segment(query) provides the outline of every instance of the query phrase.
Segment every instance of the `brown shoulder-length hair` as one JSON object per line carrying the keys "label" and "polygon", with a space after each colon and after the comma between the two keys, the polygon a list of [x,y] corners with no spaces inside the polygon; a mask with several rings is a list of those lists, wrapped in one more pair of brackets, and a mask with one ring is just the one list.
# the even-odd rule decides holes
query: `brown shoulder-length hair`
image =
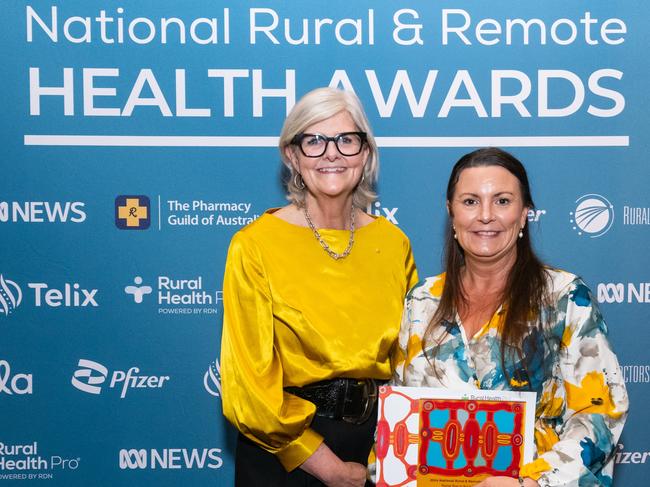
{"label": "brown shoulder-length hair", "polygon": [[[546,267],[536,255],[532,247],[528,226],[522,228],[523,236],[517,240],[516,259],[509,273],[500,301],[494,305],[504,305],[505,314],[501,321],[501,360],[503,371],[507,374],[505,363],[507,354],[513,358],[518,357],[526,368],[526,360],[522,348],[523,339],[529,329],[531,322],[536,323],[542,332],[545,323],[550,317],[544,317],[542,311],[544,307],[549,301]],[[468,298],[461,283],[461,271],[465,263],[464,252],[454,237],[451,218],[447,218],[446,228],[444,265],[446,274],[439,306],[429,324],[424,336],[423,349],[430,341],[435,329],[446,321],[453,321],[460,306],[468,302]],[[498,148],[489,147],[476,150],[461,157],[453,167],[447,186],[446,199],[451,212],[451,205],[460,175],[465,169],[477,167],[498,166],[507,170],[518,179],[524,206],[530,209],[535,209],[526,171],[522,163],[509,153]]]}

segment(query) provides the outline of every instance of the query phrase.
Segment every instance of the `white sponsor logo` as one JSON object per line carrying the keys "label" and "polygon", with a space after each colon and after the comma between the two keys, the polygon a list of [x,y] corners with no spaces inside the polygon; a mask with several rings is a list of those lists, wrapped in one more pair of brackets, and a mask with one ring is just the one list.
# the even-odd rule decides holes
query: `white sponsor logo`
{"label": "white sponsor logo", "polygon": [[639,283],[599,283],[597,287],[597,299],[599,303],[650,303],[650,282],[641,282]]}
{"label": "white sponsor logo", "polygon": [[132,296],[135,303],[140,304],[146,300],[145,296],[152,294],[157,297],[158,313],[174,315],[185,314],[216,314],[218,302],[222,300],[222,291],[216,290],[206,290],[202,275],[188,279],[178,279],[163,275],[157,277],[157,286],[155,295],[153,288],[145,283],[141,276],[135,276],[133,283],[124,287],[124,292]]}
{"label": "white sponsor logo", "polygon": [[623,206],[623,225],[650,225],[650,207],[637,207]]}
{"label": "white sponsor logo", "polygon": [[152,294],[152,287],[147,285],[142,286],[143,278],[137,275],[134,279],[134,285],[129,285],[124,288],[124,290],[127,294],[131,294],[133,296],[134,302],[139,304],[143,302],[144,295]]}
{"label": "white sponsor logo", "polygon": [[219,469],[224,464],[220,454],[222,450],[219,448],[185,449],[187,448],[167,448],[163,449],[121,449],[119,452],[119,469],[202,469],[206,468],[215,469]]}
{"label": "white sponsor logo", "polygon": [[57,455],[45,456],[40,455],[38,442],[34,441],[33,443],[25,444],[6,444],[0,441],[0,480],[12,480],[53,479],[54,473],[43,471],[49,471],[76,470],[79,466],[81,458],[71,458]]}
{"label": "white sponsor logo", "polygon": [[650,456],[650,451],[624,451],[624,444],[619,443],[617,447],[618,451],[615,455],[615,462],[618,464],[645,464]]}
{"label": "white sponsor logo", "polygon": [[[162,388],[165,382],[169,380],[171,376],[137,375],[141,370],[137,367],[131,367],[127,371],[117,370],[113,371],[108,387],[112,389],[121,386],[120,398],[124,398],[129,389],[156,388]],[[102,385],[106,380],[109,375],[108,369],[100,363],[85,359],[80,359],[78,363],[78,369],[74,372],[71,382],[74,387],[84,392],[92,394],[100,394],[102,390]],[[99,373],[94,375],[93,372]]]}
{"label": "white sponsor logo", "polygon": [[532,209],[528,211],[527,216],[527,220],[530,222],[539,222],[541,216],[546,214],[546,210],[542,209]]}
{"label": "white sponsor logo", "polygon": [[169,213],[165,220],[168,225],[173,226],[241,226],[249,224],[261,215],[252,213],[252,204],[244,202],[222,202],[206,201],[201,199],[195,200],[183,200],[169,199],[165,201],[164,207]]}
{"label": "white sponsor logo", "polygon": [[637,383],[650,383],[650,365],[640,364],[633,364],[629,365],[621,365],[620,368],[623,375],[623,378],[626,384]]}
{"label": "white sponsor logo", "polygon": [[206,371],[203,378],[204,386],[206,391],[213,396],[217,397],[221,397],[221,387],[220,366],[218,358],[213,362],[211,363],[209,367]]}
{"label": "white sponsor logo", "polygon": [[586,194],[576,200],[576,207],[574,211],[570,212],[570,221],[578,235],[586,235],[592,238],[600,237],[609,231],[614,221],[614,207],[605,197],[597,194]]}
{"label": "white sponsor logo", "polygon": [[[29,282],[26,287],[33,290],[33,302],[35,307],[99,307],[96,297],[99,289],[87,289],[83,288],[77,283],[64,283],[62,287],[52,287],[48,284],[43,282]],[[0,315],[9,315],[20,305],[23,300],[23,294],[22,289],[16,282],[6,279],[0,273]]]}
{"label": "white sponsor logo", "polygon": [[88,306],[97,307],[98,304],[95,298],[98,291],[97,289],[82,289],[78,283],[65,283],[62,289],[52,288],[46,283],[28,283],[28,287],[34,290],[34,300],[35,306],[39,307],[44,305],[50,307],[84,307]]}
{"label": "white sponsor logo", "polygon": [[21,373],[15,374],[12,378],[10,364],[5,360],[0,360],[0,394],[6,394],[11,395],[15,394],[20,395],[29,394],[33,394],[33,379],[32,374],[27,374]]}
{"label": "white sponsor logo", "polygon": [[22,301],[22,290],[14,281],[6,279],[0,273],[0,314],[9,315],[19,306]]}
{"label": "white sponsor logo", "polygon": [[68,222],[79,223],[86,221],[86,214],[83,209],[86,203],[80,202],[55,202],[53,203],[40,201],[22,202],[8,202],[4,201],[0,203],[0,222],[4,223],[9,222],[44,223],[44,222],[55,223],[64,223]]}
{"label": "white sponsor logo", "polygon": [[[80,359],[77,367],[81,367],[75,371],[71,380],[72,385],[78,389],[91,394],[101,394],[101,389],[100,385],[104,382],[108,374],[108,369],[99,363],[85,359]],[[93,372],[96,372],[100,375],[93,375]]]}
{"label": "white sponsor logo", "polygon": [[390,207],[383,207],[381,201],[376,201],[373,203],[367,205],[366,212],[376,216],[384,216],[387,220],[396,225],[400,224],[397,219],[396,214],[398,211],[398,207],[388,208]]}

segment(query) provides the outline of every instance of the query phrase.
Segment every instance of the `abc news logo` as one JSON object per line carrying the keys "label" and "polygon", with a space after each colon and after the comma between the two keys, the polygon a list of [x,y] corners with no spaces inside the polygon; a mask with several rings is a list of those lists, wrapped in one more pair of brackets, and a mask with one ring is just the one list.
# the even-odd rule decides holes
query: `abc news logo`
{"label": "abc news logo", "polygon": [[221,468],[223,464],[223,460],[220,455],[222,451],[220,448],[187,449],[183,448],[166,448],[164,449],[121,449],[119,452],[119,468],[123,470],[128,469],[217,469]]}
{"label": "abc news logo", "polygon": [[41,201],[19,202],[15,201],[11,202],[3,201],[0,204],[0,223],[6,223],[10,222],[15,223],[21,222],[30,223],[81,223],[85,221],[87,216],[84,210],[85,203],[81,202],[52,202]]}
{"label": "abc news logo", "polygon": [[640,283],[599,283],[597,287],[597,299],[599,303],[650,303],[650,282]]}

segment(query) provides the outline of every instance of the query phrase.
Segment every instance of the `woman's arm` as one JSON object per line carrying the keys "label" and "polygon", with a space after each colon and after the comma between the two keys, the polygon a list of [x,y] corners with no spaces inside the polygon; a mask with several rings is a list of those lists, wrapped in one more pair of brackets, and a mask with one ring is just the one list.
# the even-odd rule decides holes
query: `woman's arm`
{"label": "woman's arm", "polygon": [[363,487],[366,480],[366,467],[358,463],[350,462],[344,462],[323,443],[318,448],[300,467],[302,469],[318,479],[329,487]]}
{"label": "woman's arm", "polygon": [[323,438],[309,427],[315,411],[314,404],[283,391],[283,367],[274,347],[273,305],[269,282],[258,247],[250,238],[240,232],[233,239],[229,248],[224,277],[224,314],[221,356],[221,367],[224,414],[240,432],[266,450],[276,455],[288,472],[304,463],[317,449]]}
{"label": "woman's arm", "polygon": [[[549,418],[548,422],[535,432],[539,453],[538,459],[523,468],[521,474],[538,480],[540,486],[579,485],[611,485],[612,458],[625,421],[628,405],[627,394],[617,359],[607,339],[607,328],[588,288],[580,279],[575,279],[558,300],[558,324],[563,326],[562,342],[559,358],[559,371],[564,387],[565,402],[563,410],[558,418]],[[563,395],[558,393],[557,400],[561,401]]]}

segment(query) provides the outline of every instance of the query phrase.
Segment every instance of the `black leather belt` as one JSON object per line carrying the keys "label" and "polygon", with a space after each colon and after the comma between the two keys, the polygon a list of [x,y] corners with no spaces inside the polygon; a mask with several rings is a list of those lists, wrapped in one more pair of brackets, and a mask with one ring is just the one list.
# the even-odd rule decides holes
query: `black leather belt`
{"label": "black leather belt", "polygon": [[302,387],[285,387],[285,391],[316,404],[316,415],[357,424],[364,423],[371,415],[377,399],[377,381],[373,379],[352,379],[340,378],[313,383]]}

